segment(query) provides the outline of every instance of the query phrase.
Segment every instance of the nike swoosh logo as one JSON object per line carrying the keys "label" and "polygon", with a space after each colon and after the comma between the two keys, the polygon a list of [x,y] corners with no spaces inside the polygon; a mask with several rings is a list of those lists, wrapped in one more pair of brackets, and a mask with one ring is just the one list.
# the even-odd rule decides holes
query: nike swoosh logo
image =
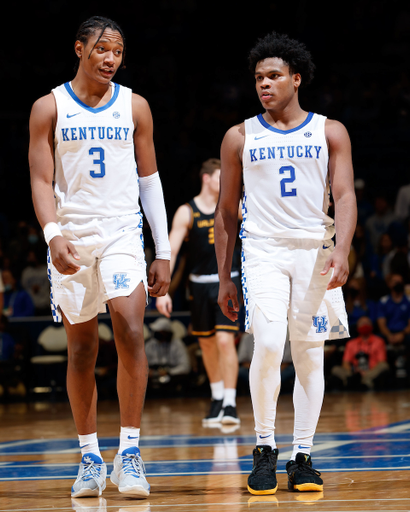
{"label": "nike swoosh logo", "polygon": [[80,114],[80,112],[77,113],[69,115],[71,114],[67,114],[67,116],[65,117],[70,118],[71,118],[75,116]]}
{"label": "nike swoosh logo", "polygon": [[298,449],[309,449],[309,447],[308,446],[304,446],[300,445],[299,444]]}
{"label": "nike swoosh logo", "polygon": [[323,245],[323,247],[322,245],[323,249],[327,249],[331,246],[329,245],[330,246]]}
{"label": "nike swoosh logo", "polygon": [[132,440],[133,439],[138,439],[139,437],[140,436],[134,437],[133,437],[129,435],[128,434],[128,439]]}
{"label": "nike swoosh logo", "polygon": [[80,446],[80,449],[82,449],[88,446],[90,444],[85,444],[87,445]]}
{"label": "nike swoosh logo", "polygon": [[270,437],[270,434],[266,436],[260,436],[262,435],[258,436],[262,439],[269,437]]}
{"label": "nike swoosh logo", "polygon": [[263,135],[265,136],[261,136],[259,137],[255,136],[254,140],[258,140],[266,137],[269,135]]}

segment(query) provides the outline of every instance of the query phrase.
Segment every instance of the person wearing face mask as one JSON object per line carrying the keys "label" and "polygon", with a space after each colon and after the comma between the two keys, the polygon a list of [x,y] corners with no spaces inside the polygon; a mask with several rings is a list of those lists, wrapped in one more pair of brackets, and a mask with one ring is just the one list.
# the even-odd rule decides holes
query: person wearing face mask
{"label": "person wearing face mask", "polygon": [[9,318],[13,317],[26,317],[34,315],[34,304],[29,294],[23,289],[19,285],[16,278],[10,269],[5,269],[2,274],[4,286],[4,301],[3,312],[5,316]]}
{"label": "person wearing face mask", "polygon": [[153,334],[152,338],[148,340],[145,347],[149,368],[148,389],[152,391],[160,391],[162,397],[165,391],[171,394],[177,392],[187,381],[191,368],[188,352],[186,347],[182,340],[174,333],[173,323],[167,318],[161,317],[150,324],[149,328]]}
{"label": "person wearing face mask", "polygon": [[348,341],[345,348],[343,356],[342,365],[333,367],[331,371],[333,385],[340,381],[345,388],[352,389],[362,388],[367,389],[382,388],[389,371],[389,366],[387,362],[386,348],[384,340],[379,336],[373,334],[373,323],[369,317],[363,316],[358,321],[357,326],[358,336]]}
{"label": "person wearing face mask", "polygon": [[35,315],[50,315],[50,287],[47,270],[47,266],[42,260],[46,261],[45,250],[44,253],[44,259],[38,249],[32,248],[27,254],[26,265],[21,274],[21,284],[23,289],[27,291],[32,299],[35,309]]}
{"label": "person wearing face mask", "polygon": [[404,292],[405,290],[403,277],[399,274],[390,274],[387,279],[387,284],[390,290],[389,294],[381,298],[378,304],[377,321],[380,332],[387,344],[387,349],[389,353],[389,363],[395,367],[395,376],[398,383],[408,384],[410,356],[410,302]]}

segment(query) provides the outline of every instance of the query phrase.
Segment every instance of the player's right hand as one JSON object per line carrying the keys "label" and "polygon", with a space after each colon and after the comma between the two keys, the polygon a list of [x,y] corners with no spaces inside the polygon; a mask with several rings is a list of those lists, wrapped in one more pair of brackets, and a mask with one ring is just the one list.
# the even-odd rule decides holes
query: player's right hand
{"label": "player's right hand", "polygon": [[50,241],[49,246],[53,264],[58,271],[59,272],[64,275],[72,275],[79,271],[81,267],[77,264],[75,260],[80,260],[80,257],[76,250],[74,245],[63,237],[61,236],[56,236]]}
{"label": "player's right hand", "polygon": [[235,322],[238,318],[239,306],[237,290],[236,286],[232,280],[230,280],[225,283],[220,283],[218,299],[218,303],[224,315],[231,320]]}
{"label": "player's right hand", "polygon": [[166,295],[159,297],[156,298],[156,307],[159,312],[160,313],[168,318],[170,318],[172,311],[172,300],[168,293]]}

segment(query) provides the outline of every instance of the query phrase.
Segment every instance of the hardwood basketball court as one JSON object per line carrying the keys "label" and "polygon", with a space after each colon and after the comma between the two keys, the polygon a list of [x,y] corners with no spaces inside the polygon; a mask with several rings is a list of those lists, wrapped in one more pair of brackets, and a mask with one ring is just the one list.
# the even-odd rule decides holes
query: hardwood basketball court
{"label": "hardwood basketball court", "polygon": [[[97,512],[224,511],[237,512],[247,510],[312,510],[325,511],[410,510],[410,391],[394,391],[382,393],[327,393],[312,455],[315,468],[321,471],[324,481],[324,493],[294,493],[288,491],[285,465],[291,451],[293,420],[292,396],[288,394],[280,397],[278,406],[277,435],[279,450],[278,475],[279,489],[274,496],[258,497],[250,495],[246,489],[246,480],[252,466],[252,451],[255,442],[250,397],[238,397],[238,409],[242,422],[238,428],[204,428],[201,421],[209,405],[208,399],[147,399],[143,418],[141,448],[152,493],[146,501],[123,498],[109,479],[102,498],[70,499],[70,488],[77,474],[80,457],[76,434],[68,403],[17,403],[0,405],[0,511],[64,511]],[[99,405],[99,435],[102,452],[110,473],[118,442],[118,410],[116,402],[102,401]]]}

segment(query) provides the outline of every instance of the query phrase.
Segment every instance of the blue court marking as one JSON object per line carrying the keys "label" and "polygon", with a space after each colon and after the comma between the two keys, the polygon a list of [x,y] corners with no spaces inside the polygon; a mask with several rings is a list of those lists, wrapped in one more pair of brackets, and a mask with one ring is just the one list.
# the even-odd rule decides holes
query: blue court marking
{"label": "blue court marking", "polygon": [[[410,420],[378,428],[350,433],[316,434],[314,448],[312,454],[316,469],[323,472],[402,470],[410,470]],[[143,453],[145,448],[182,447],[214,447],[215,459],[187,460],[145,461],[147,476],[186,476],[216,474],[248,474],[252,468],[252,459],[251,454],[241,457],[234,457],[235,447],[242,446],[249,446],[251,450],[255,442],[255,436],[221,436],[204,437],[186,436],[148,436],[142,439],[140,443]],[[21,461],[12,460],[0,462],[0,481],[21,480],[70,479],[77,478],[78,464],[69,463],[65,464],[45,463],[41,460],[35,461]],[[62,439],[58,440],[25,440],[0,443],[0,455],[12,457],[19,455],[37,455],[73,453],[79,453],[78,441],[74,439]],[[278,435],[277,440],[280,450],[278,464],[278,473],[285,473],[285,465],[292,451],[292,435]],[[100,438],[101,450],[116,450],[118,446],[118,437]],[[112,469],[112,464],[107,463],[108,475]]]}

